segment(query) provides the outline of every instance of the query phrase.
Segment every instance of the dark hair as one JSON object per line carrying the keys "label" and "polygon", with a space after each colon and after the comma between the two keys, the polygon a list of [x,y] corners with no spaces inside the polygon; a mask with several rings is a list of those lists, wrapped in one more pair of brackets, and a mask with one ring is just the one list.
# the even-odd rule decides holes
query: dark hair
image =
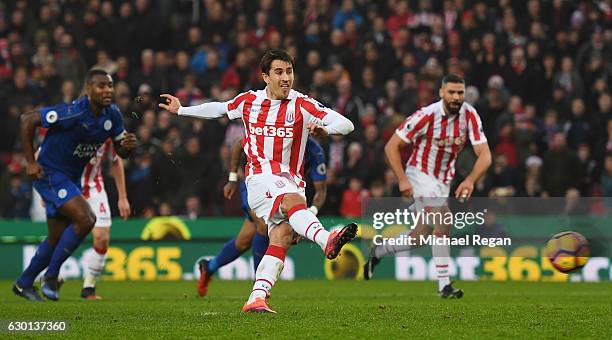
{"label": "dark hair", "polygon": [[268,50],[262,57],[260,62],[260,66],[262,73],[269,74],[272,62],[275,60],[280,60],[288,62],[294,67],[294,58],[287,52],[284,50],[274,49],[272,50]]}
{"label": "dark hair", "polygon": [[447,74],[442,80],[442,85],[444,85],[448,83],[460,83],[465,84],[465,82],[464,78],[456,74]]}
{"label": "dark hair", "polygon": [[87,73],[85,79],[85,83],[88,84],[91,82],[93,77],[97,75],[109,76],[108,75],[110,74],[104,70],[97,68],[93,68],[95,69],[90,69]]}

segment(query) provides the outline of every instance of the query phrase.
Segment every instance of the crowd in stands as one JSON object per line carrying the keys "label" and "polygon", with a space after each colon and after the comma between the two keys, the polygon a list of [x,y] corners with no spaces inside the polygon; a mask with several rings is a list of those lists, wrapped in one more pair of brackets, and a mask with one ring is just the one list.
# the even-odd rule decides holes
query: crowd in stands
{"label": "crowd in stands", "polygon": [[[399,124],[418,108],[436,101],[441,78],[446,73],[461,74],[467,82],[466,100],[478,109],[495,160],[489,172],[476,184],[476,196],[612,196],[612,9],[609,1],[521,0],[341,0],[208,0],[198,1],[0,0],[0,218],[30,218],[32,195],[19,139],[19,115],[43,106],[72,101],[82,93],[84,73],[92,67],[105,69],[115,78],[115,102],[123,112],[127,129],[137,134],[141,145],[126,163],[127,192],[136,216],[182,215],[191,217],[241,215],[238,196],[226,201],[221,192],[227,180],[230,146],[243,133],[241,121],[180,119],[157,107],[159,93],[174,93],[185,106],[230,99],[242,91],[264,88],[258,67],[259,57],[269,48],[284,48],[296,58],[294,88],[313,97],[352,120],[356,128],[350,136],[322,139],[328,163],[328,197],[320,214],[349,216],[360,215],[363,202],[370,197],[397,196],[396,180],[385,163],[383,147]],[[470,171],[474,157],[468,145],[457,161],[457,182]],[[107,173],[106,184],[113,207],[116,195],[112,179]]]}

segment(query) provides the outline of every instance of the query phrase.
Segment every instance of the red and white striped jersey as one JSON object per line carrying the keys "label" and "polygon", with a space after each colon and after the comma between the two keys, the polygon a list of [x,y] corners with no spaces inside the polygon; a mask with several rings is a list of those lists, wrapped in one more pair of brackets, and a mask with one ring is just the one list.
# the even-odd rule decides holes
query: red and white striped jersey
{"label": "red and white striped jersey", "polygon": [[446,114],[443,108],[443,102],[441,100],[422,108],[411,115],[397,128],[396,133],[403,141],[414,145],[413,151],[405,167],[413,167],[448,184],[453,179],[455,172],[455,162],[458,154],[466,143],[468,136],[472,145],[476,145],[487,142],[482,127],[481,119],[473,106],[464,102],[458,114]]}
{"label": "red and white striped jersey", "polygon": [[81,179],[82,191],[83,197],[88,198],[94,192],[99,193],[104,190],[104,182],[102,172],[102,164],[105,158],[115,162],[118,160],[118,156],[115,151],[111,139],[107,139],[105,143],[97,149],[96,153],[86,165]]}
{"label": "red and white striped jersey", "polygon": [[291,90],[287,99],[281,100],[274,100],[268,99],[265,89],[256,91],[249,91],[239,95],[227,103],[227,114],[230,119],[242,118],[245,128],[245,137],[243,141],[244,152],[247,156],[247,163],[245,170],[247,178],[255,174],[266,173],[278,174],[287,173],[291,175],[299,186],[306,186],[303,178],[305,149],[308,136],[307,124],[311,122],[321,125],[324,117],[330,113],[335,112],[309,97],[296,91]]}

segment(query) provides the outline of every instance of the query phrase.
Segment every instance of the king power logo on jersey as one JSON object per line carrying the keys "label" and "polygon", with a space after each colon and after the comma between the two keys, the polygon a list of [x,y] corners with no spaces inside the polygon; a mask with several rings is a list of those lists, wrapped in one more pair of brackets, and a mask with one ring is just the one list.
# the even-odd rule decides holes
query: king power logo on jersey
{"label": "king power logo on jersey", "polygon": [[253,135],[260,136],[269,137],[292,138],[294,134],[293,133],[293,126],[284,127],[286,126],[277,127],[272,125],[267,125],[249,124],[249,133]]}
{"label": "king power logo on jersey", "polygon": [[95,154],[98,148],[104,144],[102,143],[90,144],[84,143],[86,144],[78,144],[73,153],[73,156],[76,156],[80,158],[92,158]]}

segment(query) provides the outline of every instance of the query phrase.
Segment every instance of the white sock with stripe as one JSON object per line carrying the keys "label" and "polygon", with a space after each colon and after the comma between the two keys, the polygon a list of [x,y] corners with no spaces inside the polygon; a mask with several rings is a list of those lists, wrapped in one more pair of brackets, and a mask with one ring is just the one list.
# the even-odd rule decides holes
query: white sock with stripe
{"label": "white sock with stripe", "polygon": [[295,232],[303,236],[316,243],[324,250],[330,234],[323,226],[317,217],[311,211],[306,208],[306,205],[298,204],[290,209],[288,213],[289,223]]}
{"label": "white sock with stripe", "polygon": [[[432,254],[436,268],[436,270],[438,281],[438,291],[441,291],[446,285],[450,284],[449,266],[450,262],[450,245],[446,244],[447,245],[432,245]],[[436,234],[434,233],[436,237],[443,237],[442,234]]]}
{"label": "white sock with stripe", "polygon": [[256,272],[256,277],[252,291],[247,302],[249,304],[253,302],[257,298],[263,298],[265,299],[275,283],[278,279],[283,269],[286,249],[278,246],[270,245],[259,265]]}
{"label": "white sock with stripe", "polygon": [[105,262],[107,254],[107,249],[99,249],[94,247],[94,250],[91,254],[88,260],[84,275],[84,283],[83,288],[91,287],[90,288],[95,287],[96,281],[101,274],[104,269]]}

